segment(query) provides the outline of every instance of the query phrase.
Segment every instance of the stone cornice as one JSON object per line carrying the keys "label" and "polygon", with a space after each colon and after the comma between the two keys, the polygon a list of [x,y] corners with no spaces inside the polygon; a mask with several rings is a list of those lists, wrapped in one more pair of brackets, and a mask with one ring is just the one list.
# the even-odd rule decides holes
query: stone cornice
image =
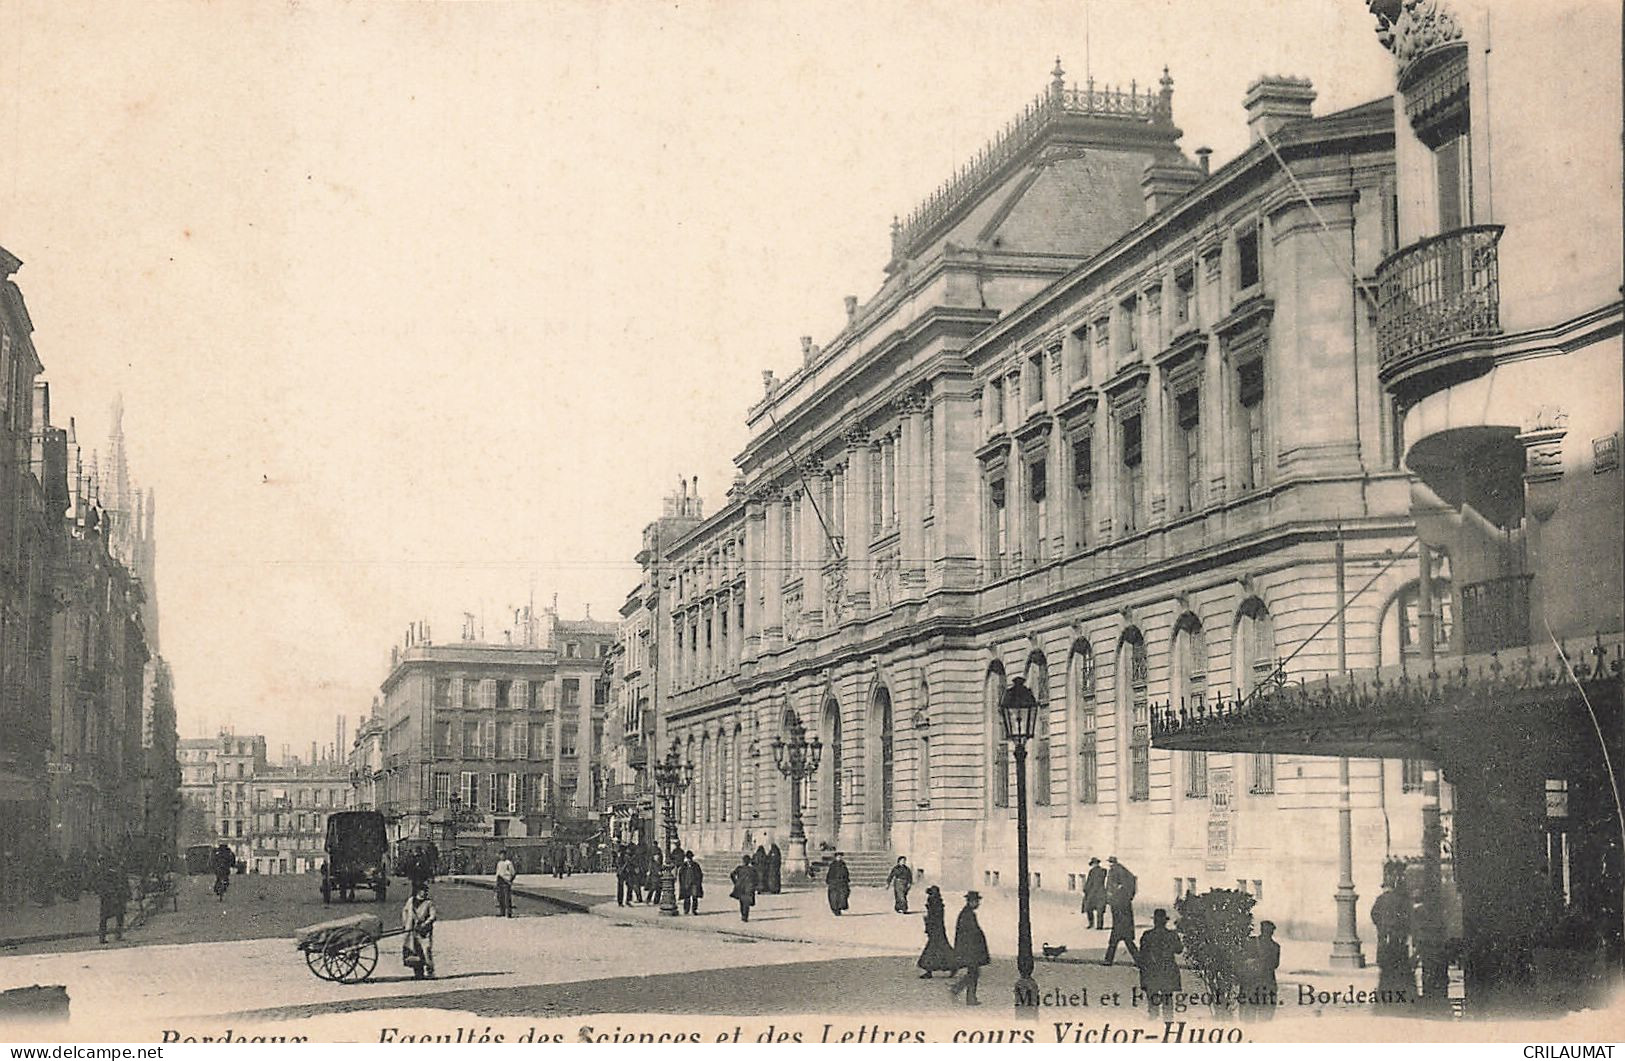
{"label": "stone cornice", "polygon": [[1227,353],[1267,334],[1269,324],[1274,313],[1274,300],[1261,296],[1253,296],[1234,308],[1231,313],[1216,324],[1213,330],[1219,336]]}

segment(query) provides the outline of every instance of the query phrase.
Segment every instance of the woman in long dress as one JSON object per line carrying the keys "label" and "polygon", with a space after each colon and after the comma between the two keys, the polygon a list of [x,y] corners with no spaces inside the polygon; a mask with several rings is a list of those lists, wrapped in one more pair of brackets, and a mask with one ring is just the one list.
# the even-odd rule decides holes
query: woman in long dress
{"label": "woman in long dress", "polygon": [[926,944],[916,963],[922,969],[921,978],[932,978],[934,971],[945,971],[951,976],[958,968],[955,952],[947,936],[945,925],[945,908],[938,886],[929,886],[927,892],[924,920]]}

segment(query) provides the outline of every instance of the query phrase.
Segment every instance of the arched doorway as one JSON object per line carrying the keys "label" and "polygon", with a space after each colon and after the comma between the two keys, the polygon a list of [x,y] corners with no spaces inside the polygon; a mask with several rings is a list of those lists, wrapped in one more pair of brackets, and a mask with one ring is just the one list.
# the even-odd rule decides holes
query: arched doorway
{"label": "arched doorway", "polygon": [[824,747],[818,790],[818,805],[817,810],[819,831],[826,842],[839,846],[843,800],[842,785],[842,728],[838,701],[831,697],[825,701],[820,718],[820,738]]}
{"label": "arched doorway", "polygon": [[879,850],[889,849],[894,803],[894,751],[892,703],[888,688],[880,684],[872,696],[868,721],[868,731],[873,737],[869,750],[865,840],[870,846]]}

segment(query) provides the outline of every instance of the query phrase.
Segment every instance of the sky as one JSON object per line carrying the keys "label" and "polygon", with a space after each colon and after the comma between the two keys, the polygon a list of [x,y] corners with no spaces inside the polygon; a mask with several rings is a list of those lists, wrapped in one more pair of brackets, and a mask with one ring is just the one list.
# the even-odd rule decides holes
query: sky
{"label": "sky", "polygon": [[1320,114],[1387,94],[1393,71],[1360,0],[1148,0],[666,3],[581,0],[521,4],[425,3],[0,0],[0,245],[15,253],[58,423],[75,416],[82,445],[105,452],[112,402],[121,393],[133,479],[156,492],[161,649],[173,668],[182,737],[229,727],[299,749],[332,738],[336,715],[364,716],[408,623],[427,619],[437,640],[453,640],[466,610],[496,639],[514,605],[557,599],[562,615],[611,619],[635,582],[640,533],[680,475],[697,476],[709,513],[721,504],[765,368],[784,376],[800,361],[799,336],[825,344],[844,323],[843,295],[870,296],[882,280],[892,216],[907,213],[1045,88],[1058,55],[1070,80],[1152,85],[1168,65],[1185,149],[1212,146],[1217,166],[1247,146],[1242,95],[1264,73],[1311,77]]}

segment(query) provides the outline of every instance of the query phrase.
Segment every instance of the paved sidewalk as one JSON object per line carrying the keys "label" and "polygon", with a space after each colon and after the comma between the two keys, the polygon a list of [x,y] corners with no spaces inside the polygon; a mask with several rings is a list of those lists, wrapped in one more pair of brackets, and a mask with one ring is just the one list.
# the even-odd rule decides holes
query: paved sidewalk
{"label": "paved sidewalk", "polygon": [[[923,947],[923,888],[910,893],[910,915],[895,913],[889,888],[853,888],[849,911],[838,917],[830,913],[824,889],[804,890],[759,896],[748,923],[739,921],[737,902],[729,898],[726,882],[708,886],[699,916],[666,917],[650,905],[618,906],[615,900],[615,878],[611,873],[579,874],[563,879],[540,875],[522,875],[515,881],[516,892],[625,922],[647,922],[673,930],[732,934],[766,940],[848,946],[913,954]],[[1088,929],[1071,901],[1035,897],[1031,911],[1033,946],[1040,964],[1044,944],[1065,945],[1069,950],[1051,963],[1103,965],[1108,932]],[[1340,983],[1374,987],[1377,977],[1371,941],[1365,941],[1368,965],[1365,969],[1332,969],[1329,962],[1330,941],[1278,938],[1283,952],[1279,976],[1334,978]],[[1013,957],[1016,950],[1017,900],[1014,894],[992,891],[984,893],[978,916],[994,956]],[[963,904],[960,892],[945,896],[949,932]],[[1150,906],[1136,908],[1139,931],[1150,926]],[[1121,948],[1115,962],[1132,967],[1132,961]],[[494,886],[488,877],[465,879]]]}
{"label": "paved sidewalk", "polygon": [[[77,901],[58,900],[54,905],[42,906],[32,901],[12,907],[0,908],[0,949],[63,940],[97,937],[99,927],[100,901],[93,893],[82,893]],[[132,942],[131,931],[140,927],[148,917],[170,909],[168,898],[161,901],[155,896],[145,900],[145,911],[140,900],[132,900],[126,912],[126,943]],[[114,927],[109,924],[109,946],[113,943]]]}

